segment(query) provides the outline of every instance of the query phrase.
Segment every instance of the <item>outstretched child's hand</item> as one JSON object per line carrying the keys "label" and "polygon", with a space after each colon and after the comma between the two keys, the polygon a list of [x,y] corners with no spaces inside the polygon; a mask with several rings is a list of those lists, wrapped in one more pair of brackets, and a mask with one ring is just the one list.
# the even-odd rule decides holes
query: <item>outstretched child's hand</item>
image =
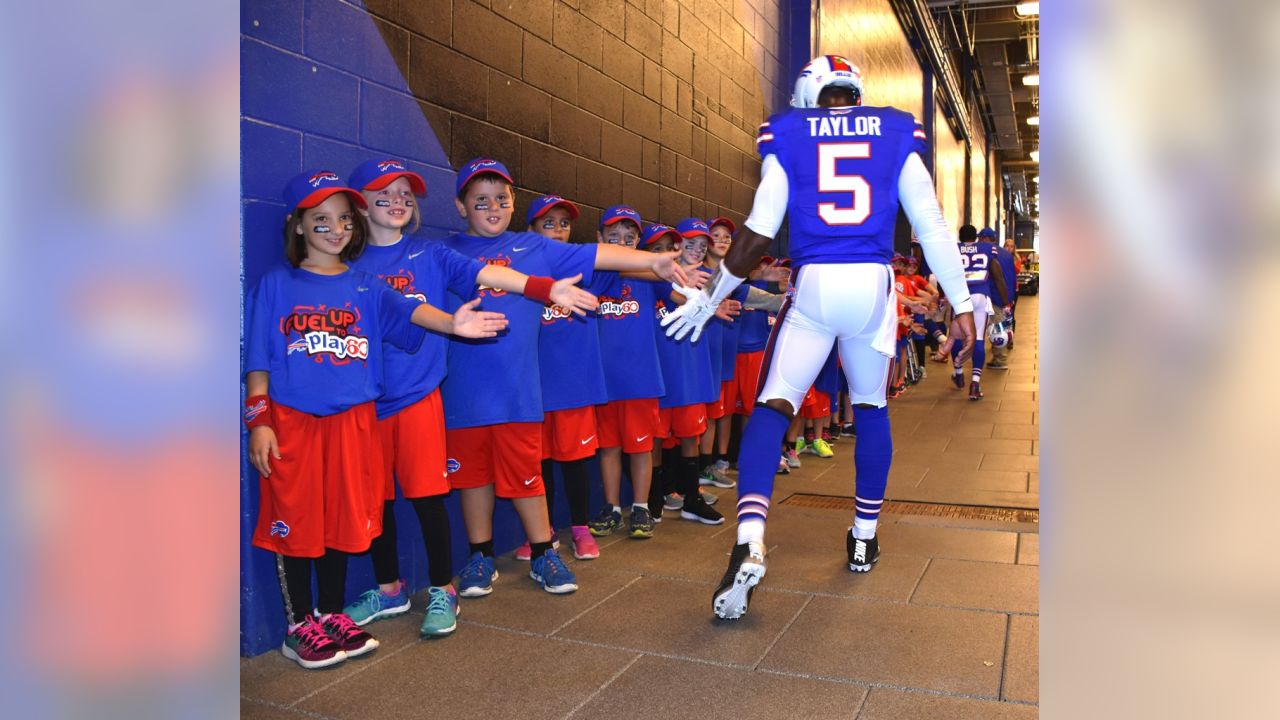
{"label": "outstretched child's hand", "polygon": [[681,251],[674,251],[667,253],[655,253],[650,268],[654,273],[665,280],[687,287],[693,286],[689,277],[677,261]]}
{"label": "outstretched child's hand", "polygon": [[580,273],[574,276],[557,280],[552,286],[550,297],[554,304],[579,315],[585,315],[587,311],[594,311],[598,306],[598,298],[575,285],[582,279],[582,274]]}
{"label": "outstretched child's hand", "polygon": [[505,314],[475,310],[480,302],[480,297],[466,303],[453,313],[452,320],[451,334],[471,338],[481,338],[494,337],[499,332],[507,327],[508,323]]}
{"label": "outstretched child's hand", "polygon": [[790,267],[781,265],[784,259],[776,259],[772,263],[761,268],[759,273],[760,279],[770,282],[782,282],[790,279],[791,271]]}
{"label": "outstretched child's hand", "polygon": [[724,299],[716,310],[715,316],[727,322],[733,322],[736,317],[740,315],[742,308],[742,302],[732,299]]}
{"label": "outstretched child's hand", "polygon": [[262,477],[269,477],[271,473],[269,458],[281,459],[276,435],[272,427],[265,425],[260,425],[250,430],[249,458],[252,464]]}

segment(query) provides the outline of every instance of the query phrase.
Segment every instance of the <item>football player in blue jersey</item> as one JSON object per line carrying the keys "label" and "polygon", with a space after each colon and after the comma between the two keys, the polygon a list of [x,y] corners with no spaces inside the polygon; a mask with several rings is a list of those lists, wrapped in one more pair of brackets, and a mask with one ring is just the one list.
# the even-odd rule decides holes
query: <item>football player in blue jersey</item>
{"label": "football player in blue jersey", "polygon": [[[997,245],[989,240],[995,240],[995,232],[989,229],[985,230],[989,235],[980,234],[973,225],[963,225],[959,231],[961,261],[974,310],[973,314],[977,341],[972,352],[972,370],[968,399],[975,402],[983,398],[980,384],[986,360],[985,339],[988,316],[996,313],[998,308],[992,306],[992,299],[1000,301],[1000,308],[1006,307],[1009,303],[1007,288],[999,261]],[[951,352],[953,359],[953,372],[952,381],[956,388],[964,388],[963,375],[965,359],[958,354],[958,349],[954,345]]]}
{"label": "football player in blue jersey", "polygon": [[756,265],[788,215],[793,286],[771,334],[762,372],[766,378],[740,447],[737,539],[726,574],[713,596],[713,610],[720,618],[739,618],[746,612],[751,594],[765,573],[764,527],[770,504],[777,448],[800,403],[836,343],[849,386],[858,436],[854,453],[857,482],[855,519],[845,538],[850,571],[868,572],[879,557],[875,532],[893,451],[886,404],[887,371],[895,348],[896,313],[892,268],[894,225],[899,205],[905,210],[930,265],[961,318],[964,354],[972,352],[975,336],[971,303],[957,247],[942,217],[931,178],[921,158],[926,134],[909,114],[890,107],[863,107],[861,73],[843,57],[822,55],[806,65],[797,79],[790,109],[762,124],[757,142],[762,161],[761,178],[750,215],[710,285],[663,321],[671,335],[696,339],[716,308]]}

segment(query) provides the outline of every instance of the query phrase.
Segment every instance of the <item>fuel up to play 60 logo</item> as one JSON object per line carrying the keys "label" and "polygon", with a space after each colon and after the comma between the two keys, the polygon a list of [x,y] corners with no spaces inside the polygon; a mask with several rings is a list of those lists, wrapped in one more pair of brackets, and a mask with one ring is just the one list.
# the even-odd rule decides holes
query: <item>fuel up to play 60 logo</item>
{"label": "fuel up to play 60 logo", "polygon": [[355,334],[361,331],[357,324],[360,318],[359,310],[348,304],[344,308],[298,306],[281,320],[280,329],[287,338],[299,333],[302,338],[291,341],[288,345],[287,354],[304,351],[318,362],[322,362],[326,356],[334,364],[345,364],[353,360],[368,360],[369,338]]}

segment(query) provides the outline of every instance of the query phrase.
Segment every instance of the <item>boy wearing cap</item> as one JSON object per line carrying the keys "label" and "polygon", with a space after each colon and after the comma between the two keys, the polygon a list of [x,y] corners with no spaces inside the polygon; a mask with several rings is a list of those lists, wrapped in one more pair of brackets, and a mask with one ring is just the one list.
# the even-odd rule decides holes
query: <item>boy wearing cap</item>
{"label": "boy wearing cap", "polygon": [[[588,527],[588,482],[587,459],[595,455],[598,447],[598,432],[594,406],[606,402],[606,396],[595,313],[579,316],[549,302],[543,309],[539,346],[539,356],[544,414],[543,425],[542,472],[549,518],[554,522],[554,465],[559,463],[569,507],[574,557],[582,561],[599,557],[599,549]],[[529,231],[559,242],[568,242],[574,221],[580,216],[578,206],[561,196],[552,194],[540,197],[533,202],[526,216]],[[527,541],[515,554],[516,560],[530,560],[531,546]]]}
{"label": "boy wearing cap", "polygon": [[[627,454],[633,489],[633,501],[629,516],[631,537],[652,537],[655,518],[660,518],[661,505],[650,502],[654,471],[651,453],[658,424],[658,398],[666,393],[664,373],[659,361],[650,315],[663,288],[648,279],[615,273],[598,273],[592,287],[600,297],[598,328],[607,402],[597,407],[600,465],[605,503],[598,516],[589,523],[591,534],[603,537],[622,527],[621,488],[622,454]],[[597,235],[598,245],[642,248],[654,239],[647,234],[641,239],[639,213],[626,205],[615,205],[604,210]]]}
{"label": "boy wearing cap", "polygon": [[[664,371],[667,392],[659,401],[660,418],[659,437],[675,437],[679,442],[679,460],[675,468],[665,468],[666,473],[675,470],[675,488],[683,497],[681,518],[713,525],[723,524],[724,517],[709,505],[699,491],[699,439],[707,430],[708,403],[719,399],[720,389],[712,368],[712,349],[706,340],[698,343],[677,342],[666,336],[655,322],[652,331],[659,333],[657,341],[659,359]],[[686,218],[675,227],[684,247],[683,258],[691,258],[690,246],[710,243],[710,234],[706,222],[697,218]],[[681,303],[669,298],[662,298],[655,306],[655,318],[658,322]],[[718,363],[719,348],[715,348]]]}
{"label": "boy wearing cap", "polygon": [[[453,572],[449,517],[443,500],[450,491],[446,468],[444,416],[439,387],[445,375],[446,337],[430,333],[414,353],[388,348],[384,364],[385,390],[377,402],[378,434],[383,448],[385,491],[382,535],[372,542],[371,553],[378,587],[365,592],[344,610],[359,625],[408,612],[410,590],[400,579],[394,500],[397,482],[418,517],[428,560],[429,577],[428,604],[421,629],[423,636],[449,635],[456,627],[457,594],[452,584]],[[420,220],[417,198],[427,192],[423,178],[396,159],[373,159],[358,166],[350,176],[350,185],[360,191],[368,206],[360,211],[369,221],[369,242],[365,252],[350,265],[375,275],[402,295],[442,307],[446,305],[446,290],[468,296],[477,282],[516,293],[537,294],[542,287],[550,299],[581,310],[594,309],[594,298],[568,281],[554,283],[548,278],[531,278],[510,268],[486,265],[456,253],[438,242],[404,236],[417,230]]]}
{"label": "boy wearing cap", "polygon": [[[529,375],[540,376],[538,337],[545,304],[510,294],[500,289],[481,285],[478,294],[485,308],[503,311],[511,321],[506,333],[491,341],[452,343],[448,357],[448,374],[443,385],[451,482],[460,492],[472,555],[459,576],[461,596],[472,597],[490,594],[494,578],[493,515],[495,495],[511,498],[531,545],[531,577],[548,592],[558,594],[577,590],[576,578],[553,548],[541,474],[543,401],[540,383],[527,382]],[[683,283],[688,279],[670,256],[656,256],[609,245],[573,245],[552,241],[538,234],[508,232],[514,205],[513,180],[503,163],[490,158],[478,158],[465,164],[457,175],[456,208],[469,227],[443,241],[448,247],[485,263],[512,267],[521,271],[572,277],[574,281],[589,280],[596,269],[651,271],[661,277]],[[450,305],[463,303],[463,298],[452,293]]]}

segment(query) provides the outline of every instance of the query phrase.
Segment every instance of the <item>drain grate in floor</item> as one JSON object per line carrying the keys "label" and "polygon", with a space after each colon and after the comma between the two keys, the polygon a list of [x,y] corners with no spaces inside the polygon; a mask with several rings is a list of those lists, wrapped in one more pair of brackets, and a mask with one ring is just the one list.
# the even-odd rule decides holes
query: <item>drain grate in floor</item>
{"label": "drain grate in floor", "polygon": [[[1039,523],[1039,510],[1018,508],[930,503],[886,500],[881,511],[886,514],[944,517],[952,518]],[[855,506],[853,497],[798,493],[794,493],[777,504],[817,509],[853,511]]]}

